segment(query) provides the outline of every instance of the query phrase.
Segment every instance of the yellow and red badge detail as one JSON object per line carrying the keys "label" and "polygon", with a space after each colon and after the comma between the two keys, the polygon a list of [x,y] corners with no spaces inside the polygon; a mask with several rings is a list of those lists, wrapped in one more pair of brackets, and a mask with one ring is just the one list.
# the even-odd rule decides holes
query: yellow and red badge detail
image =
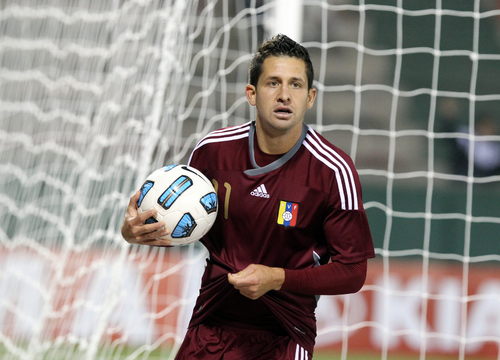
{"label": "yellow and red badge detail", "polygon": [[297,221],[298,215],[299,205],[300,204],[286,201],[280,201],[280,204],[278,214],[277,223],[286,227],[291,226],[295,226]]}

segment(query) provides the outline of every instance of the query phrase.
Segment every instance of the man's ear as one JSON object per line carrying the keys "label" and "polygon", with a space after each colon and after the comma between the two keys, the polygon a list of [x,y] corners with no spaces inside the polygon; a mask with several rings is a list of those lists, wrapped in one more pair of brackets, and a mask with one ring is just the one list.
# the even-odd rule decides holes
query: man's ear
{"label": "man's ear", "polygon": [[248,84],[247,83],[245,90],[246,95],[248,103],[253,106],[257,105],[256,104],[256,89],[254,85]]}
{"label": "man's ear", "polygon": [[313,107],[317,94],[317,89],[313,87],[312,87],[308,90],[307,107],[309,109]]}

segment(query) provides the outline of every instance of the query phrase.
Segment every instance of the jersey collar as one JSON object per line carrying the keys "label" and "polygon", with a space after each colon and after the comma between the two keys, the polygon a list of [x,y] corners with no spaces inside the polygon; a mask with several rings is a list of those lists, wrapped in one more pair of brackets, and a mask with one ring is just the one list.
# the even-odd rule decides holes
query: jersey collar
{"label": "jersey collar", "polygon": [[256,129],[255,120],[251,124],[249,131],[249,154],[251,163],[253,167],[252,169],[248,169],[244,171],[245,174],[251,176],[261,175],[269,172],[279,168],[284,165],[287,161],[291,159],[299,149],[301,147],[302,143],[306,136],[307,132],[307,126],[303,124],[301,136],[290,150],[279,158],[267,165],[262,167],[257,164],[255,158],[254,144],[255,138],[255,133]]}

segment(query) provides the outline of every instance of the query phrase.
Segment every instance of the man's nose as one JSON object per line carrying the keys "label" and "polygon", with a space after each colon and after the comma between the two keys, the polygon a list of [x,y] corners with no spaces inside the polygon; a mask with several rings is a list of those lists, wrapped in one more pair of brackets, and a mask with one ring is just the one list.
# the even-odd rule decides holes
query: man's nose
{"label": "man's nose", "polygon": [[278,101],[286,103],[290,101],[290,95],[288,86],[284,85],[285,86],[281,86],[280,89],[278,96]]}

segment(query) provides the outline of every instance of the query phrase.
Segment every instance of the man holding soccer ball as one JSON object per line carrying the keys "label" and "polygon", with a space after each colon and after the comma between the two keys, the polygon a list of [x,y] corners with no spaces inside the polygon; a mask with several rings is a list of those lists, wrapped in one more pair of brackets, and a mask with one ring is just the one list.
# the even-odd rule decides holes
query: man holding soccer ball
{"label": "man holding soccer ball", "polygon": [[[371,236],[361,197],[361,186],[352,159],[304,123],[305,112],[313,106],[318,91],[312,87],[313,69],[307,50],[286,36],[279,34],[262,45],[251,62],[246,93],[249,104],[256,107],[256,121],[211,132],[196,145],[188,164],[198,169],[213,182],[220,203],[216,223],[201,241],[210,252],[201,287],[186,336],[175,359],[266,359],[312,359],[316,333],[315,309],[318,295],[332,295],[358,292],[366,279],[367,259],[374,256]],[[122,228],[123,237],[130,243],[163,246],[170,246],[169,242],[160,238],[169,233],[163,223],[143,224],[155,211],[139,214],[137,210],[138,193],[131,198]]]}

